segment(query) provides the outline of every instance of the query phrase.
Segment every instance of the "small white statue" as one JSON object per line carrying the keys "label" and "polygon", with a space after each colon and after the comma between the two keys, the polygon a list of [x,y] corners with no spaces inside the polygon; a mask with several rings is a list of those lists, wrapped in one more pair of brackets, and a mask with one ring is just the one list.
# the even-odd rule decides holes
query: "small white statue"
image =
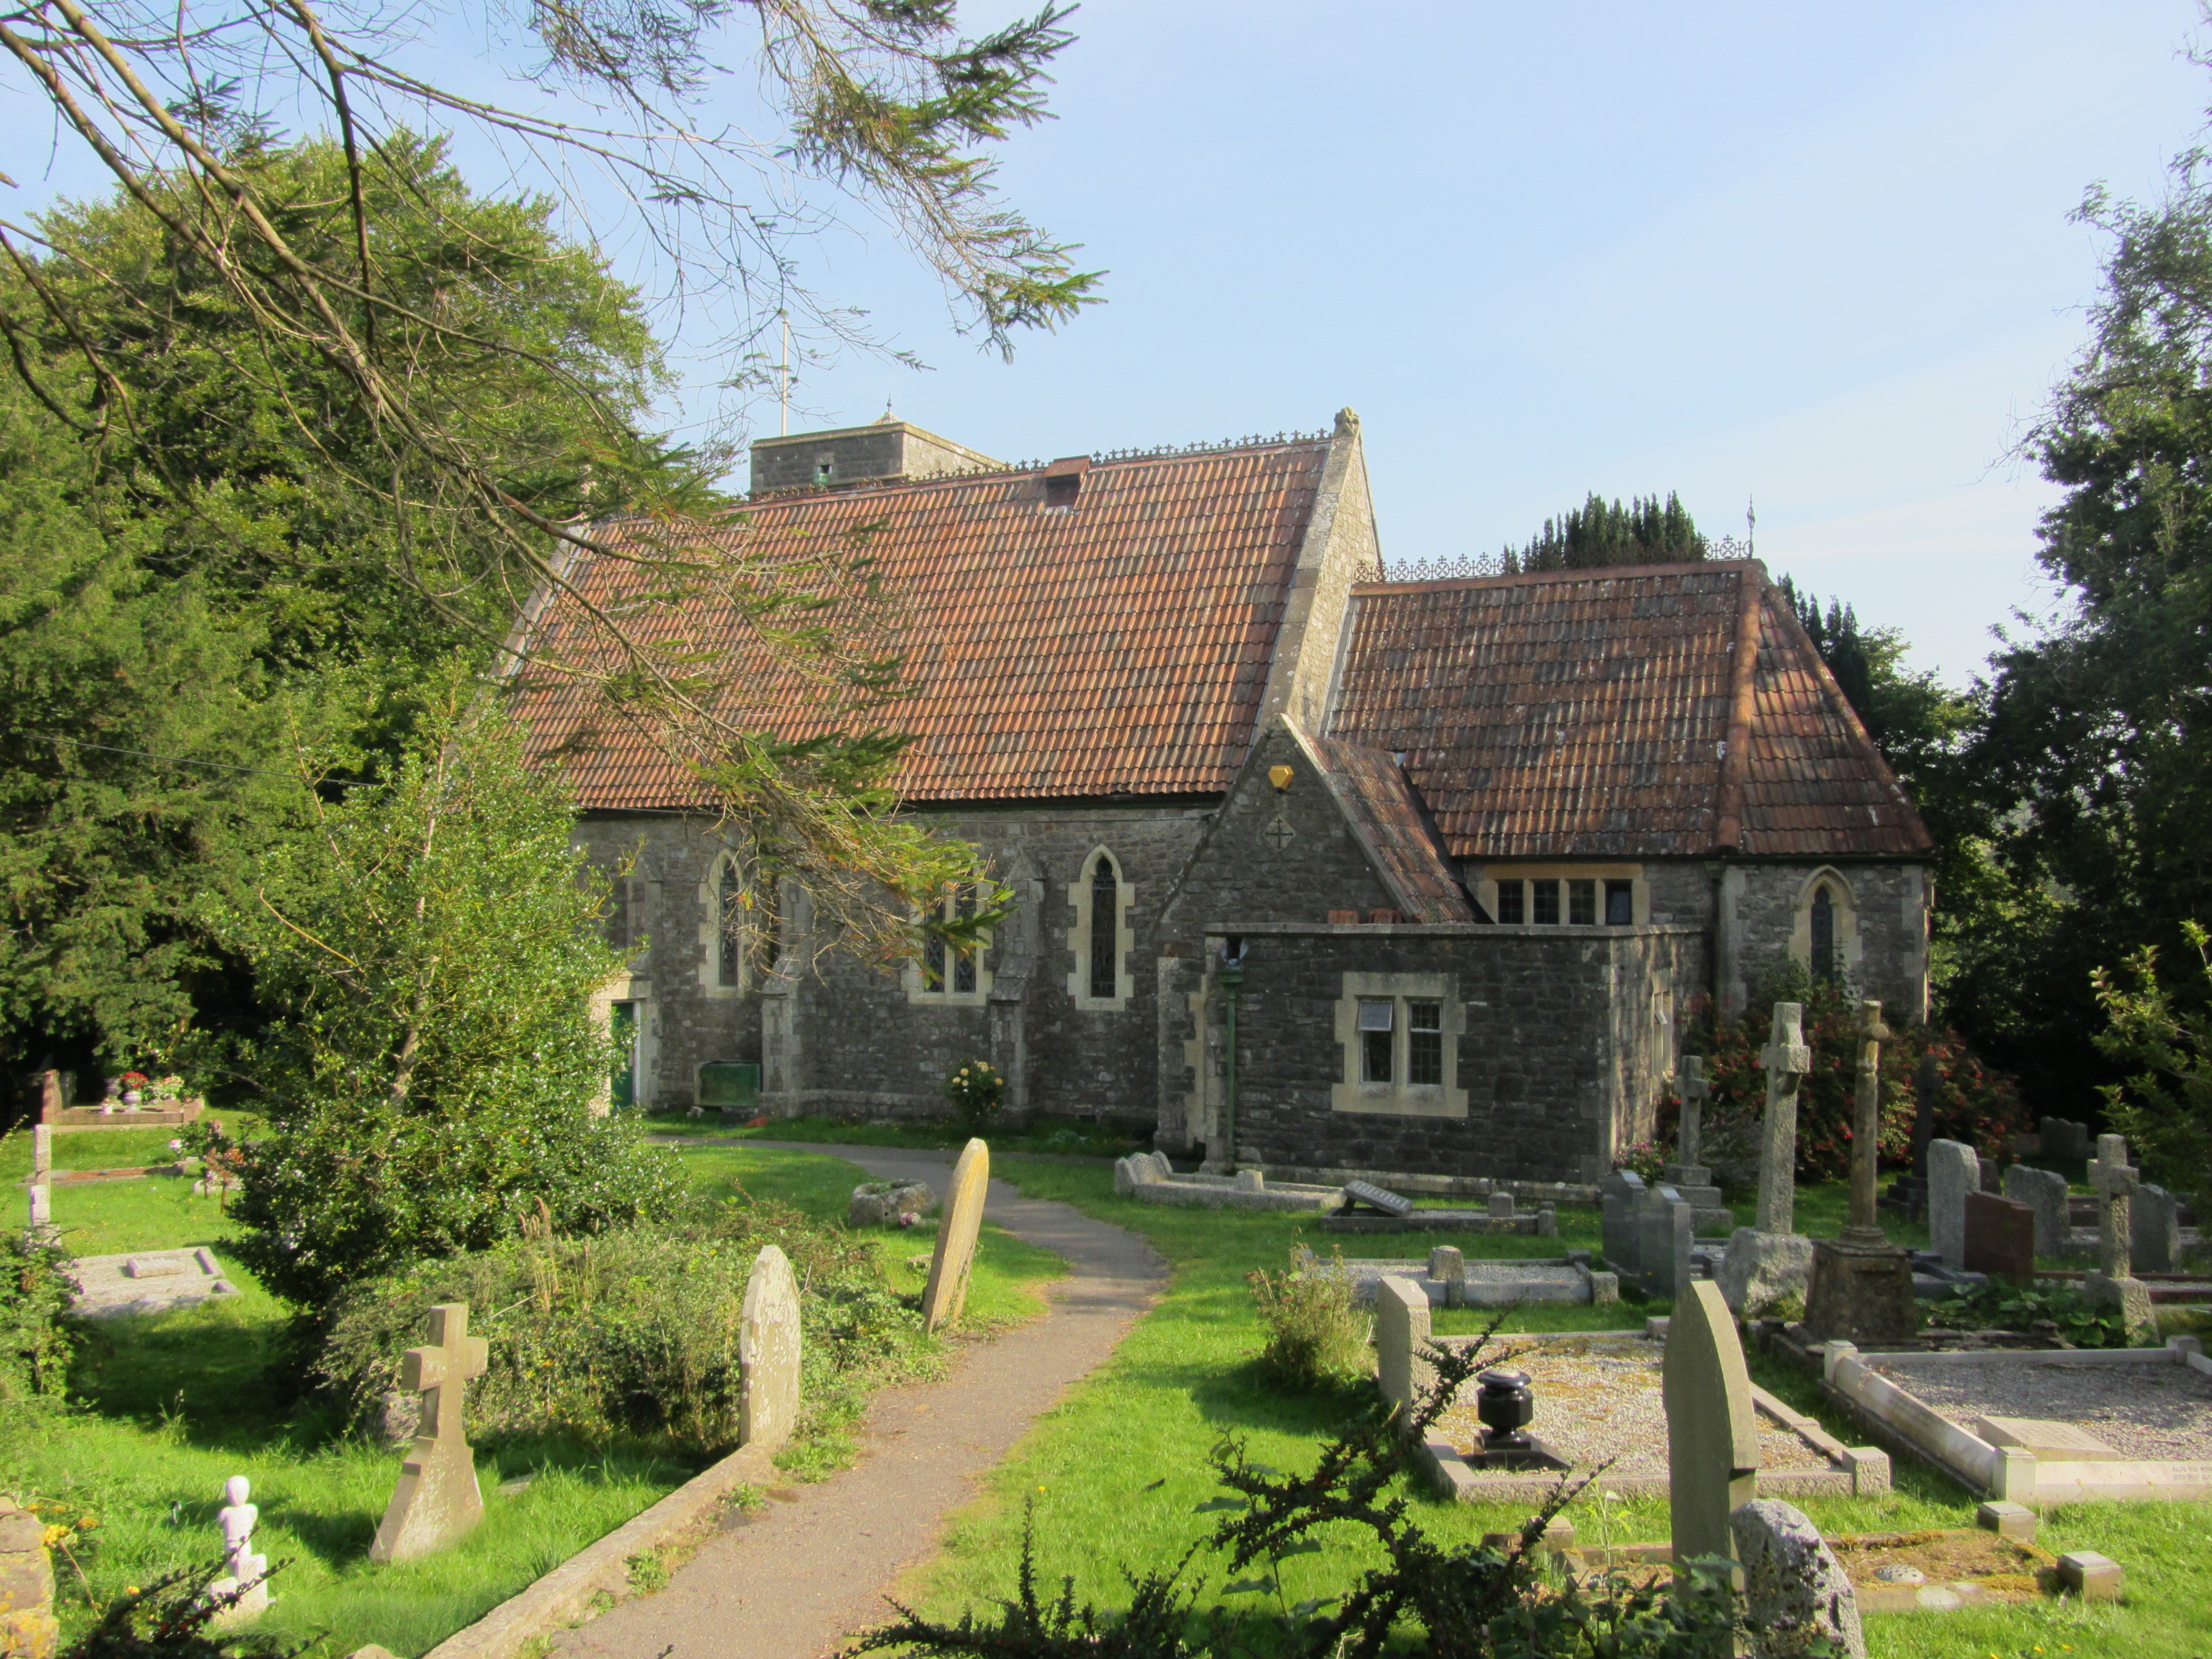
{"label": "small white statue", "polygon": [[251,1544],[258,1514],[258,1506],[250,1502],[250,1483],[245,1476],[229,1477],[224,1486],[225,1504],[217,1516],[227,1558],[228,1575],[215,1580],[207,1587],[210,1596],[226,1596],[242,1590],[237,1601],[212,1621],[218,1628],[228,1628],[249,1620],[266,1609],[271,1600],[265,1584],[268,1565],[266,1556],[252,1552]]}

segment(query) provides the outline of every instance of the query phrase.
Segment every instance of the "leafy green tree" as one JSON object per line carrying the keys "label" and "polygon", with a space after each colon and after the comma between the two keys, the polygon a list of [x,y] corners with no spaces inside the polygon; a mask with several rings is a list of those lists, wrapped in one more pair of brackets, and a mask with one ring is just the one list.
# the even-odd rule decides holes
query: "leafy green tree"
{"label": "leafy green tree", "polygon": [[2125,1072],[2124,1082],[2106,1085],[2107,1120],[2166,1176],[2166,1182],[2201,1207],[2212,1203],[2212,962],[2206,929],[2192,921],[2182,922],[2181,930],[2194,958],[2194,969],[2179,993],[2160,981],[2154,950],[2146,946],[2128,961],[2124,976],[2099,969],[2094,977],[2096,992],[2111,1024],[2098,1036],[2099,1047]]}
{"label": "leafy green tree", "polygon": [[599,936],[606,892],[570,845],[572,808],[556,782],[524,767],[519,733],[495,712],[463,712],[458,678],[451,699],[431,708],[404,757],[332,804],[306,790],[295,828],[264,852],[252,875],[215,906],[216,930],[252,963],[261,997],[276,1018],[241,1065],[270,1119],[270,1133],[245,1146],[240,1196],[232,1212],[250,1230],[240,1254],[275,1292],[313,1310],[351,1284],[410,1261],[483,1249],[538,1220],[566,1235],[669,1213],[682,1188],[665,1155],[643,1146],[632,1124],[602,1115],[617,1049],[590,1000],[623,963]]}
{"label": "leafy green tree", "polygon": [[2028,447],[2065,496],[2042,520],[2040,562],[2070,602],[2053,623],[2001,651],[1968,763],[1992,814],[1991,863],[2008,900],[1985,949],[2019,1054],[2008,1059],[2053,1108],[2077,1109],[2114,1076],[2111,1057],[2089,1042],[2113,1005],[2099,1002],[2092,976],[2154,948],[2174,960],[2187,922],[2212,920],[2212,729],[2205,690],[2212,683],[2212,501],[2204,482],[2212,461],[2212,189],[2201,149],[2178,159],[2166,198],[2147,206],[2091,191],[2075,216],[2112,239],[2089,340]]}
{"label": "leafy green tree", "polygon": [[1709,544],[1673,491],[1662,503],[1656,495],[1632,499],[1625,506],[1617,499],[1609,503],[1594,491],[1582,506],[1545,522],[1542,531],[1519,550],[1508,546],[1500,556],[1505,572],[1580,568],[1701,561],[1708,556]]}

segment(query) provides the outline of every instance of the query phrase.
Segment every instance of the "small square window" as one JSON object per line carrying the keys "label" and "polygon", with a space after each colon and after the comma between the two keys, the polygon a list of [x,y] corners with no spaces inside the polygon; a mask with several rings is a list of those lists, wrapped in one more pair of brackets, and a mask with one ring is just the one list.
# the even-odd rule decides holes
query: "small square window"
{"label": "small square window", "polygon": [[1594,926],[1596,922],[1595,883],[1592,880],[1572,880],[1567,884],[1569,890],[1569,920],[1571,925]]}
{"label": "small square window", "polygon": [[1519,925],[1526,921],[1525,884],[1521,879],[1501,880],[1497,884],[1498,907],[1497,921],[1501,924]]}
{"label": "small square window", "polygon": [[1605,884],[1606,909],[1606,925],[1615,927],[1632,926],[1634,921],[1633,886],[1630,880],[1609,879]]}
{"label": "small square window", "polygon": [[1530,883],[1533,902],[1531,921],[1539,925],[1557,925],[1560,920],[1559,884],[1556,880],[1538,880]]}
{"label": "small square window", "polygon": [[1408,1003],[1408,1083],[1413,1085],[1441,1085],[1443,1080],[1442,1012],[1441,1002],[1414,1000]]}
{"label": "small square window", "polygon": [[1362,1082],[1389,1083],[1393,1079],[1393,1044],[1395,1004],[1389,1000],[1362,1000],[1358,1006],[1358,1027],[1361,1039]]}

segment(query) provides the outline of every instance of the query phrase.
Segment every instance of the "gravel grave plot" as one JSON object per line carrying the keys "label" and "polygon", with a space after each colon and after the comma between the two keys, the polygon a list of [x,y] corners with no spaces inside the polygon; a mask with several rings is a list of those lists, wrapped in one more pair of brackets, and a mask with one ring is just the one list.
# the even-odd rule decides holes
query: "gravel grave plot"
{"label": "gravel grave plot", "polygon": [[2112,1366],[2014,1360],[1979,1363],[1954,1359],[1922,1365],[1907,1359],[1884,1361],[1877,1369],[1964,1429],[1984,1414],[2075,1423],[2134,1460],[2212,1461],[2212,1377],[2185,1365],[2136,1363]]}
{"label": "gravel grave plot", "polygon": [[[1662,1394],[1662,1346],[1644,1338],[1620,1337],[1547,1341],[1529,1346],[1496,1364],[1527,1372],[1536,1404],[1530,1431],[1577,1469],[1589,1469],[1612,1457],[1611,1472],[1626,1477],[1666,1478],[1668,1472],[1667,1423]],[[1758,1420],[1763,1469],[1826,1469],[1827,1460],[1790,1431],[1762,1416]],[[1473,1451],[1481,1427],[1474,1403],[1480,1383],[1472,1378],[1437,1424],[1463,1455]]]}

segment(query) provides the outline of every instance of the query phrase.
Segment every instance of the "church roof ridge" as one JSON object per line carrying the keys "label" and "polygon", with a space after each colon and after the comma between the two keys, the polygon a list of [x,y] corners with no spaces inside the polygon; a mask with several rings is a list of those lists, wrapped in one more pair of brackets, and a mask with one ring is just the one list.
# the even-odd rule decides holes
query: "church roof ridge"
{"label": "church roof ridge", "polygon": [[[745,499],[758,502],[784,502],[797,498],[901,492],[920,488],[1037,474],[1061,458],[1038,458],[987,467],[978,467],[908,477],[876,477],[845,483],[806,483],[753,492]],[[1144,447],[1135,447],[1088,452],[1088,459],[1101,466],[1327,444],[1332,435],[1327,432],[1288,430],[1270,436],[1261,434]]]}

